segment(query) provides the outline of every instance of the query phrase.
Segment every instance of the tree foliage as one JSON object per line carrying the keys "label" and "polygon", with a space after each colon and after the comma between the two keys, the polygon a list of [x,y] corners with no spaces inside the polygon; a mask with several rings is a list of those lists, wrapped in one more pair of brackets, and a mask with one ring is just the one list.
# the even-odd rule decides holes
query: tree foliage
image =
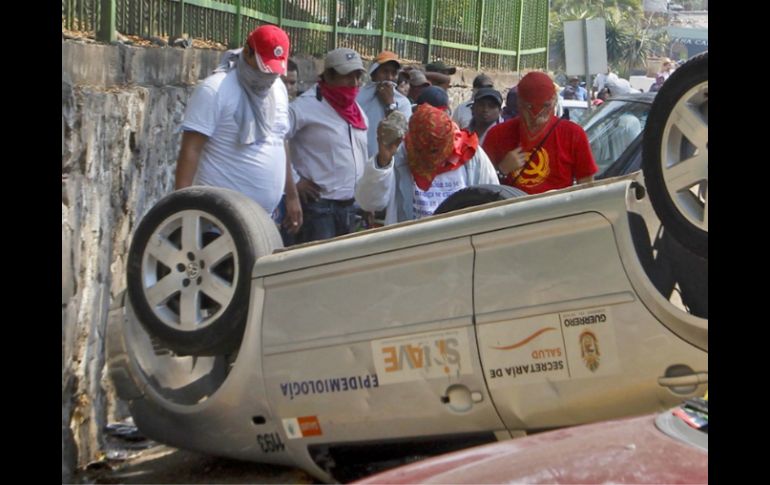
{"label": "tree foliage", "polygon": [[652,55],[663,54],[667,43],[667,34],[663,28],[667,23],[665,17],[659,14],[644,14],[641,0],[552,0],[550,16],[550,68],[555,71],[563,71],[566,67],[564,48],[564,22],[569,21],[600,17],[605,19],[608,63],[611,69],[623,77],[628,77],[635,69],[644,69],[646,59]]}

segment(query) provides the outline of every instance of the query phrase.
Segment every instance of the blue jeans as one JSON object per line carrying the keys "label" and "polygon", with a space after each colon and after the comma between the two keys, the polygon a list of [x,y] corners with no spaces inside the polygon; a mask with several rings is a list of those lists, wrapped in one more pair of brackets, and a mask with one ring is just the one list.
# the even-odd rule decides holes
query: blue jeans
{"label": "blue jeans", "polygon": [[303,216],[303,225],[297,237],[297,242],[307,242],[332,238],[352,232],[353,224],[356,219],[356,208],[353,199],[342,201],[320,199],[315,201],[302,204]]}

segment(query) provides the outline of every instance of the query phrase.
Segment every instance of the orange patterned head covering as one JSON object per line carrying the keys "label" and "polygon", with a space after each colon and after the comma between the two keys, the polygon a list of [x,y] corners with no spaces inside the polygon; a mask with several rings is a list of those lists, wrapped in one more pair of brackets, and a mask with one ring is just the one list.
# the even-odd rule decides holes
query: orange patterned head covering
{"label": "orange patterned head covering", "polygon": [[441,173],[457,169],[473,157],[478,147],[478,138],[476,134],[460,130],[445,111],[425,103],[418,106],[409,121],[409,129],[404,140],[407,157],[407,162],[416,184],[423,191],[429,189],[434,178]]}

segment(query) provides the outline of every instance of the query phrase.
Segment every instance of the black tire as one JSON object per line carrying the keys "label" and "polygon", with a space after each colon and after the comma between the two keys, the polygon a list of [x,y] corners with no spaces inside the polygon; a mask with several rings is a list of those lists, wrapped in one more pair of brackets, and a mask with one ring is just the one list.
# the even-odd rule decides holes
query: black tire
{"label": "black tire", "polygon": [[665,228],[682,245],[703,258],[708,258],[708,52],[693,58],[673,73],[660,89],[651,108],[644,133],[642,169],[653,207]]}
{"label": "black tire", "polygon": [[465,208],[496,201],[505,200],[515,197],[527,195],[525,192],[517,188],[505,185],[481,184],[467,187],[458,191],[451,195],[440,204],[434,212],[434,214],[442,214]]}
{"label": "black tire", "polygon": [[159,201],[143,218],[136,229],[129,251],[127,266],[127,293],[138,319],[148,333],[178,355],[218,355],[230,353],[238,349],[244,332],[249,306],[251,273],[256,259],[282,246],[281,238],[274,222],[256,202],[232,190],[210,187],[192,187],[171,193]]}

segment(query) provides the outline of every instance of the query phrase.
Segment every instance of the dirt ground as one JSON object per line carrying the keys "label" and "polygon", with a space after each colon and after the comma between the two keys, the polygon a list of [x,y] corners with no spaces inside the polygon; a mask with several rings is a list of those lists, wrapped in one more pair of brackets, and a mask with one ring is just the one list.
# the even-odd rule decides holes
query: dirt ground
{"label": "dirt ground", "polygon": [[76,474],[75,483],[104,484],[235,484],[264,483],[307,484],[321,483],[300,470],[292,468],[233,460],[205,455],[161,445],[157,445],[141,451],[126,452],[120,459],[109,459],[90,465],[87,469]]}

